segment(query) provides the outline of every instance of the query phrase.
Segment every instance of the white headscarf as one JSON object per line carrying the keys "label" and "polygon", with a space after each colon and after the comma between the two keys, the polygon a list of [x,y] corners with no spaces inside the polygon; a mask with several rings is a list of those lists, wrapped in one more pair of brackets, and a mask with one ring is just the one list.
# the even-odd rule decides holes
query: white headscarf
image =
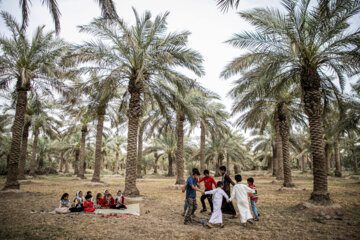
{"label": "white headscarf", "polygon": [[78,191],[76,194],[77,198],[80,202],[81,203],[83,203],[83,201],[82,197],[79,196],[79,193],[82,191]]}
{"label": "white headscarf", "polygon": [[[122,200],[122,193],[120,196],[116,195],[116,200],[117,198],[118,202],[121,202]],[[121,192],[120,189],[117,193]]]}

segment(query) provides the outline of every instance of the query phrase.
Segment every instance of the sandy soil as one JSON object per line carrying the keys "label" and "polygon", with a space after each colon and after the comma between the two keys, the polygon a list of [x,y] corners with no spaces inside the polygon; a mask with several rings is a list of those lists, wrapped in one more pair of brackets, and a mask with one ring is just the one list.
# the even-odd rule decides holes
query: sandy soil
{"label": "sandy soil", "polygon": [[[359,180],[329,178],[329,188],[332,199],[343,207],[341,211],[344,215],[337,220],[323,218],[319,222],[319,213],[310,209],[301,210],[295,206],[309,198],[312,187],[312,176],[299,174],[293,179],[298,189],[294,190],[279,191],[281,183],[277,182],[273,183],[274,178],[260,173],[246,172],[243,177],[258,175],[255,179],[259,194],[258,210],[261,214],[260,221],[245,228],[240,225],[239,219],[229,219],[230,216],[224,215],[225,228],[207,229],[200,224],[188,225],[184,226],[182,214],[185,195],[181,191],[174,188],[175,178],[167,178],[159,176],[148,176],[138,181],[138,187],[145,200],[140,201],[130,201],[141,203],[141,217],[132,216],[128,218],[116,217],[102,218],[98,215],[82,214],[53,215],[48,213],[39,213],[42,208],[51,211],[57,206],[62,193],[69,192],[72,200],[77,190],[85,191],[90,190],[95,194],[104,190],[104,186],[92,186],[88,184],[90,180],[76,180],[72,177],[51,176],[35,178],[21,186],[22,192],[16,193],[0,193],[0,239],[146,239],[359,239],[360,233],[360,187]],[[106,189],[113,193],[124,187],[124,178],[105,177],[101,179],[108,185]],[[198,193],[198,210],[196,216],[202,219],[209,219],[209,214],[200,214],[200,197]],[[6,179],[0,179],[0,189],[3,185]],[[33,209],[37,213],[30,213]],[[151,213],[145,214],[146,210]]]}

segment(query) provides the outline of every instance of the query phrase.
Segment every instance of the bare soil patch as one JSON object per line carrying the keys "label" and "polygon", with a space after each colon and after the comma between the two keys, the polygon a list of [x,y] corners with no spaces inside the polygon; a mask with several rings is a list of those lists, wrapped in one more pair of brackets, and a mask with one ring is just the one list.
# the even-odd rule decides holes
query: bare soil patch
{"label": "bare soil patch", "polygon": [[[73,181],[74,177],[56,176],[50,176],[32,179],[30,184],[22,185],[21,189],[25,192],[0,192],[0,239],[145,239],[309,239],[358,239],[360,232],[359,224],[360,220],[360,185],[355,183],[359,180],[345,179],[329,179],[329,186],[330,195],[334,203],[340,204],[342,216],[335,218],[336,214],[327,212],[318,212],[308,207],[300,210],[297,206],[309,199],[312,186],[312,176],[294,176],[294,182],[298,189],[308,189],[304,191],[279,191],[279,184],[273,184],[274,177],[266,176],[259,176],[254,178],[259,194],[258,208],[261,215],[259,221],[245,228],[240,225],[239,219],[231,219],[230,216],[224,215],[225,228],[206,229],[200,224],[184,225],[182,216],[185,194],[179,189],[174,188],[175,178],[150,176],[138,181],[137,185],[142,195],[139,199],[129,199],[127,203],[138,202],[141,208],[141,216],[132,216],[125,218],[120,216],[104,218],[98,215],[84,213],[76,214],[53,215],[48,213],[57,207],[62,193],[68,192],[73,199],[77,190],[81,190],[85,192],[89,190],[95,194],[106,189],[115,194],[117,190],[124,188],[124,177],[114,177],[102,179],[108,186],[87,185],[90,181]],[[201,213],[200,193],[198,195],[198,209],[196,213],[197,219],[210,219],[209,213]],[[246,172],[244,177],[253,176],[252,172]],[[0,179],[0,188],[4,185],[5,179]],[[42,209],[46,213],[40,213]]]}

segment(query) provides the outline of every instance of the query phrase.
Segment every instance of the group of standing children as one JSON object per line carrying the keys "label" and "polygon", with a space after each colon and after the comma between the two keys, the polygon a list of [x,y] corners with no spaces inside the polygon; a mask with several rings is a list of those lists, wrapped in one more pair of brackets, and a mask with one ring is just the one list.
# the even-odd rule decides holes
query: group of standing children
{"label": "group of standing children", "polygon": [[[196,190],[202,193],[201,201],[203,208],[200,212],[205,212],[206,211],[205,199],[208,199],[211,210],[211,217],[206,226],[209,228],[213,228],[213,224],[218,224],[223,228],[222,213],[233,215],[231,216],[236,219],[236,212],[232,202],[235,197],[239,213],[241,223],[246,227],[247,222],[252,223],[250,220],[258,221],[259,216],[256,205],[258,199],[256,187],[254,184],[254,178],[248,178],[247,180],[248,186],[241,183],[242,179],[241,175],[235,175],[236,185],[232,180],[228,174],[226,174],[226,167],[222,165],[219,169],[222,176],[222,181],[215,182],[214,178],[210,176],[208,170],[204,171],[204,177],[199,180],[200,173],[198,169],[194,168],[192,172],[192,176],[189,176],[183,188],[183,193],[186,189],[186,197],[183,216],[185,216],[184,223],[186,225],[192,222],[192,218],[197,208],[196,197]],[[250,198],[251,206],[255,217],[253,218],[250,211],[248,199],[248,195]],[[204,180],[205,191],[200,190],[200,184]],[[230,183],[234,186],[230,196]],[[215,189],[211,188],[214,184]],[[212,194],[215,197],[212,199]]]}
{"label": "group of standing children", "polygon": [[93,201],[92,192],[89,190],[84,198],[81,190],[76,193],[76,197],[71,204],[69,198],[69,193],[64,193],[61,198],[59,207],[55,209],[56,214],[57,213],[82,212],[82,211],[89,212],[93,212],[97,209],[102,208],[123,209],[127,209],[124,203],[125,199],[120,190],[118,191],[115,200],[107,189],[104,192],[104,197],[101,193],[97,193],[95,202]]}

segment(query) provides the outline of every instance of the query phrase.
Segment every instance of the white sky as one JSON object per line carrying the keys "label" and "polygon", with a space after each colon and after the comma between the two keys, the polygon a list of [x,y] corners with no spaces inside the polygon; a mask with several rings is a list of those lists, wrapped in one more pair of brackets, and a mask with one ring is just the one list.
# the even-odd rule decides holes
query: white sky
{"label": "white sky", "polygon": [[[225,65],[235,57],[241,55],[241,50],[232,47],[224,43],[233,34],[246,29],[250,30],[250,25],[241,19],[236,13],[238,11],[258,7],[269,7],[282,8],[279,0],[241,0],[239,9],[236,11],[231,8],[227,13],[223,13],[217,8],[215,0],[114,0],[118,14],[128,22],[131,23],[135,20],[131,7],[135,7],[140,14],[149,9],[154,16],[165,11],[170,11],[170,15],[168,19],[168,27],[169,31],[188,30],[192,32],[189,41],[189,46],[201,53],[204,59],[205,76],[198,80],[207,88],[219,94],[222,98],[222,103],[226,105],[228,111],[230,111],[232,101],[226,96],[231,87],[231,80],[226,81],[218,78]],[[90,0],[58,0],[59,7],[61,12],[61,31],[60,36],[66,40],[73,43],[78,43],[89,38],[89,36],[78,32],[77,25],[87,24],[95,17],[100,16],[100,9],[96,1]],[[29,30],[31,32],[39,25],[45,25],[48,30],[54,29],[54,24],[46,6],[41,5],[42,0],[32,0]],[[0,9],[9,12],[21,21],[21,13],[19,5],[19,0],[3,0],[0,4]],[[7,31],[1,18],[0,25],[0,34],[7,34]],[[359,27],[359,16],[354,23],[355,27]]]}
{"label": "white sky", "polygon": [[[235,10],[230,10],[226,13],[220,12],[216,5],[216,0],[114,0],[119,16],[131,23],[134,22],[134,17],[131,7],[135,7],[138,12],[142,13],[146,10],[150,10],[153,16],[166,11],[170,12],[168,19],[168,27],[169,31],[189,30],[192,34],[189,39],[189,46],[201,53],[204,59],[205,76],[198,80],[207,88],[219,94],[222,98],[223,104],[230,110],[231,100],[225,97],[231,86],[231,81],[219,79],[220,73],[226,64],[235,57],[242,53],[238,50],[222,42],[230,38],[233,33],[239,32],[244,29],[250,26],[237,15]],[[61,29],[60,36],[66,40],[73,43],[79,43],[91,37],[78,31],[77,26],[87,24],[95,17],[100,16],[100,9],[96,1],[90,0],[58,0],[59,7],[61,12]],[[46,29],[51,30],[55,28],[51,16],[46,7],[41,5],[42,0],[32,0],[32,5],[30,9],[30,17],[29,32],[32,33],[35,28],[40,25],[46,25]],[[241,0],[241,6],[238,10],[248,9],[256,7],[271,6],[280,7],[280,1],[276,0]],[[0,4],[0,9],[9,12],[21,22],[21,13],[18,0],[3,0]],[[4,24],[1,18],[0,24],[1,34],[7,34]]]}

